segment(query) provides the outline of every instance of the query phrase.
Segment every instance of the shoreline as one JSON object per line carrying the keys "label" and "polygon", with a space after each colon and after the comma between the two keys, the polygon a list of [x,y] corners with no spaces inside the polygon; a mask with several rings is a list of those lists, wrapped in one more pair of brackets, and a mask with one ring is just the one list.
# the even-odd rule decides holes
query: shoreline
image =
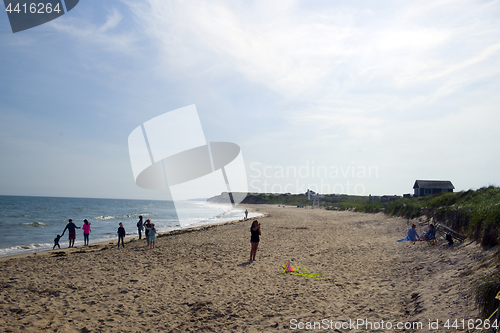
{"label": "shoreline", "polygon": [[[244,209],[239,208],[233,209],[233,205],[209,203],[202,199],[183,201],[182,205],[193,211],[184,216],[183,222],[176,219],[174,204],[168,201],[159,201],[155,202],[139,200],[109,201],[98,199],[58,198],[14,197],[8,196],[0,202],[4,208],[1,214],[3,218],[2,222],[3,232],[0,238],[0,257],[9,257],[18,255],[43,252],[53,250],[53,241],[57,234],[62,234],[68,218],[72,218],[77,226],[81,228],[83,219],[88,219],[91,223],[90,244],[117,240],[116,232],[119,222],[123,222],[128,237],[138,236],[136,225],[139,215],[144,215],[144,219],[152,219],[159,233],[182,228],[199,226],[237,219],[244,217]],[[84,241],[83,233],[77,229],[75,246],[84,246]],[[60,241],[61,248],[68,247],[67,234]]]}
{"label": "shoreline", "polygon": [[[118,239],[109,239],[111,240],[99,241],[94,243],[90,243],[88,246],[82,245],[75,246],[71,248],[67,247],[61,245],[61,248],[52,249],[22,253],[4,256],[0,256],[0,262],[13,259],[24,258],[31,256],[43,256],[52,254],[60,251],[72,253],[77,253],[82,250],[99,247],[100,248],[117,243]],[[203,228],[217,225],[241,221],[246,219],[238,219],[240,220],[233,220],[209,224],[202,226],[196,226],[183,228],[157,233],[157,238],[166,236],[170,234],[174,235],[201,230],[205,230]],[[124,239],[125,245],[126,243],[139,241],[138,235]],[[251,211],[249,206],[241,206],[241,208],[245,208]],[[264,212],[263,214],[254,218],[259,218],[266,215]],[[60,241],[60,244],[69,242],[65,240],[64,241]],[[142,239],[146,240],[144,234]],[[250,217],[246,220],[250,220]]]}
{"label": "shoreline", "polygon": [[[150,250],[135,240],[128,241],[124,249],[116,249],[116,243],[85,251],[87,247],[59,256],[34,255],[24,258],[1,261],[0,290],[0,326],[13,332],[38,332],[42,330],[69,332],[165,331],[170,332],[203,331],[245,332],[252,331],[290,331],[294,323],[315,323],[326,319],[334,323],[367,318],[374,322],[418,322],[427,325],[429,319],[443,322],[447,319],[477,318],[477,311],[473,306],[471,290],[480,275],[485,275],[495,267],[494,251],[481,249],[477,244],[446,246],[442,243],[432,247],[427,242],[401,243],[396,242],[407,232],[407,221],[379,214],[369,214],[255,205],[247,207],[268,214],[257,218],[262,224],[262,236],[255,262],[248,261],[250,250],[250,221],[236,220],[157,236],[157,248]],[[281,266],[290,260],[294,266],[304,266],[308,273],[322,273],[322,279],[283,274]],[[417,228],[420,232],[425,223],[416,220]],[[417,332],[435,331],[424,328]],[[440,332],[454,331],[441,328]]]}

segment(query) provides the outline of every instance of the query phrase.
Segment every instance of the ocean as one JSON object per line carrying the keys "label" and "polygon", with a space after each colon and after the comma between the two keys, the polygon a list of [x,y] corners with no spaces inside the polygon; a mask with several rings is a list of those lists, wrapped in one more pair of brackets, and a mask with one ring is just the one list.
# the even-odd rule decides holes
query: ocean
{"label": "ocean", "polygon": [[[91,222],[90,244],[98,242],[117,240],[117,230],[121,221],[126,231],[127,237],[138,236],[136,225],[139,219],[139,215],[143,215],[143,220],[150,219],[160,233],[181,228],[177,219],[173,201],[148,200],[73,198],[17,196],[0,196],[0,257],[40,251],[51,250],[54,244],[54,238],[62,233],[69,219],[73,219],[76,226],[82,227],[84,218]],[[193,227],[240,219],[244,217],[244,209],[234,208],[230,205],[209,203],[203,200],[192,200],[180,203],[185,207],[189,207],[190,215],[187,222],[183,221],[183,228]],[[77,228],[75,246],[83,246],[83,231]],[[60,241],[61,248],[68,247],[67,231]],[[250,213],[249,218],[260,215],[256,213]]]}

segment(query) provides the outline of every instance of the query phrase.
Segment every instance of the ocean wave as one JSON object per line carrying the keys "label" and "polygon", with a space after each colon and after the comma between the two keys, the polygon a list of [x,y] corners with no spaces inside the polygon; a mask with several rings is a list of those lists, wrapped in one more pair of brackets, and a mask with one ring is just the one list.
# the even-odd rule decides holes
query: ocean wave
{"label": "ocean wave", "polygon": [[[137,217],[140,215],[134,214],[123,214],[125,215],[107,216],[100,216],[94,217],[91,219],[98,220],[106,220],[115,219],[126,218]],[[144,214],[143,215],[144,217]]]}
{"label": "ocean wave", "polygon": [[91,219],[98,220],[107,220],[117,218],[114,216],[97,216],[99,217],[94,217]]}
{"label": "ocean wave", "polygon": [[36,249],[41,247],[47,244],[42,244],[34,243],[32,244],[24,245],[20,245],[16,247],[12,247],[14,248],[21,249]]}
{"label": "ocean wave", "polygon": [[27,222],[25,223],[21,223],[24,225],[36,227],[44,227],[46,224],[42,222]]}
{"label": "ocean wave", "polygon": [[0,257],[2,256],[6,256],[18,254],[38,251],[43,250],[47,250],[51,249],[53,245],[48,243],[31,243],[33,244],[20,245],[14,246],[7,248],[0,249]]}

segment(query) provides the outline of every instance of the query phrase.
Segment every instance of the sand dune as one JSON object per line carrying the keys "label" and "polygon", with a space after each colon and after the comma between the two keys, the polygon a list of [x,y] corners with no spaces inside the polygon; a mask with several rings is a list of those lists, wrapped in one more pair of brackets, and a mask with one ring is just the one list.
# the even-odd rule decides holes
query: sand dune
{"label": "sand dune", "polygon": [[[248,208],[267,213],[266,217],[258,218],[262,225],[262,236],[255,262],[248,262],[250,247],[250,220],[240,221],[159,236],[155,250],[146,249],[145,241],[129,240],[124,250],[107,243],[2,260],[0,280],[0,326],[4,332],[260,332],[313,330],[322,331],[360,332],[367,331],[366,326],[345,326],[367,319],[372,326],[372,331],[389,331],[387,324],[423,325],[406,331],[427,332],[429,323],[438,320],[439,332],[454,331],[443,328],[446,320],[477,318],[470,291],[479,276],[488,273],[494,251],[484,251],[478,245],[465,242],[449,248],[444,240],[435,247],[425,243],[397,243],[406,233],[408,221],[380,215],[255,205]],[[281,274],[281,265],[290,260],[295,265],[302,265],[311,273],[323,273],[323,279]],[[419,232],[425,227],[422,222],[417,228]]]}

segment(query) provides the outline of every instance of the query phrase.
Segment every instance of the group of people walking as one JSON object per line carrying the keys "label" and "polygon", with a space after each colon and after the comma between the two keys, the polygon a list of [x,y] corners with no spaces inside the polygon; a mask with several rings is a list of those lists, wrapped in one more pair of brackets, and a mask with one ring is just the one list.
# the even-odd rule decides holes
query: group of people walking
{"label": "group of people walking", "polygon": [[[84,223],[82,227],[77,226],[72,219],[69,219],[67,224],[61,235],[58,234],[54,240],[54,244],[53,248],[54,250],[57,246],[60,250],[61,247],[59,243],[60,239],[64,236],[65,232],[68,231],[69,248],[74,247],[76,236],[76,229],[82,229],[84,234],[84,245],[87,246],[89,245],[89,238],[91,231],[91,223],[86,219],[84,219]],[[139,221],[137,224],[139,235],[139,239],[143,238],[142,237],[142,231],[145,230],[145,234],[147,242],[147,247],[153,248],[155,247],[156,235],[157,231],[154,224],[148,218],[143,224],[143,217],[139,215]],[[126,232],[122,222],[120,222],[119,227],[117,232],[118,236],[118,249],[121,244],[124,249],[124,239],[126,235]]]}
{"label": "group of people walking", "polygon": [[60,250],[60,246],[59,241],[66,231],[67,229],[68,231],[69,237],[69,248],[74,247],[74,243],[76,238],[76,229],[82,229],[84,234],[84,245],[87,246],[89,245],[89,238],[91,230],[90,228],[90,224],[87,219],[84,219],[84,223],[82,227],[79,227],[74,224],[72,219],[69,219],[68,223],[60,236],[58,234],[54,240],[54,244],[53,249],[55,249],[56,245]]}

